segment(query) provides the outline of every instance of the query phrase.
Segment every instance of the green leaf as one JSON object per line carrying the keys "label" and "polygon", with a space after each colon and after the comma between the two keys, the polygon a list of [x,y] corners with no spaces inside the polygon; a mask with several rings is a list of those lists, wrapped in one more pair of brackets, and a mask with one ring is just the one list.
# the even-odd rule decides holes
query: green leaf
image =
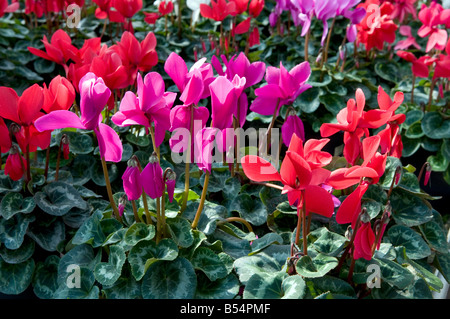
{"label": "green leaf", "polygon": [[[205,200],[204,206],[198,222],[197,229],[208,235],[212,234],[216,228],[216,222],[219,220],[224,220],[227,216],[227,211],[225,207]],[[189,220],[193,221],[199,205],[199,201],[194,201],[188,202],[186,210],[183,212],[183,216]]]}
{"label": "green leaf", "polygon": [[35,70],[40,74],[45,74],[53,72],[55,68],[55,63],[52,61],[51,61],[44,59],[38,59],[34,61],[33,65]]}
{"label": "green leaf", "polygon": [[317,110],[320,105],[320,101],[319,98],[321,90],[316,87],[314,87],[309,89],[304,92],[294,101],[293,106],[300,109],[302,112],[307,113],[312,113]]}
{"label": "green leaf", "polygon": [[127,277],[123,277],[118,279],[115,284],[109,287],[102,289],[105,293],[107,299],[123,299],[121,300],[130,299],[138,299],[142,298],[141,291],[141,287],[139,283],[131,276]]}
{"label": "green leaf", "polygon": [[449,253],[443,254],[439,254],[439,252],[436,256],[435,261],[437,265],[436,266],[447,282],[448,283],[450,283],[450,255]]}
{"label": "green leaf", "polygon": [[7,263],[0,258],[0,293],[11,295],[17,295],[25,291],[30,284],[32,280],[33,273],[35,268],[35,263],[32,258],[25,261],[21,263],[15,264],[11,264]]}
{"label": "green leaf", "polygon": [[421,121],[424,115],[424,113],[422,110],[418,109],[414,109],[409,111],[405,114],[406,116],[405,121],[404,123],[409,126],[413,124],[414,123]]}
{"label": "green leaf", "polygon": [[335,257],[327,256],[320,253],[312,259],[309,255],[302,256],[298,261],[296,265],[296,269],[298,273],[304,277],[309,278],[313,278],[322,277],[337,266],[338,261]]}
{"label": "green leaf", "polygon": [[4,244],[6,248],[11,250],[18,249],[22,244],[29,225],[29,224],[35,220],[35,216],[29,215],[17,214],[8,220],[4,219],[0,219],[0,241]]}
{"label": "green leaf", "polygon": [[130,143],[136,145],[140,147],[146,147],[150,145],[150,139],[148,135],[138,136],[130,133],[126,135],[126,140]]}
{"label": "green leaf", "polygon": [[92,216],[88,218],[78,230],[72,240],[72,243],[76,245],[87,243],[91,244],[94,247],[98,247],[102,245],[106,238],[106,237],[102,230],[100,222],[104,214],[100,211],[96,211]]}
{"label": "green leaf", "polygon": [[131,225],[124,235],[124,239],[125,243],[126,244],[130,246],[135,246],[139,241],[144,240],[152,240],[155,235],[156,234],[154,225],[147,225],[143,223],[136,223],[132,225]]}
{"label": "green leaf", "polygon": [[0,213],[5,219],[9,219],[13,216],[18,213],[22,213],[26,214],[32,212],[36,205],[33,197],[23,198],[22,194],[13,192],[8,193],[2,198],[0,206]]}
{"label": "green leaf", "polygon": [[107,263],[103,262],[96,265],[94,269],[94,274],[96,279],[100,284],[108,286],[114,284],[119,278],[121,274],[123,265],[125,264],[126,256],[124,250],[118,245],[110,246],[109,259]]}
{"label": "green leaf", "polygon": [[421,140],[419,139],[410,139],[405,136],[402,136],[403,149],[402,154],[403,157],[407,157],[411,156],[416,153],[419,149],[421,145]]}
{"label": "green leaf", "polygon": [[268,233],[263,236],[263,237],[253,240],[251,244],[251,253],[248,255],[253,255],[259,252],[269,246],[273,244],[282,244],[283,242],[283,238],[279,235],[275,233]]}
{"label": "green leaf", "polygon": [[23,179],[22,179],[18,181],[14,181],[7,175],[5,175],[3,170],[1,171],[0,172],[0,195],[1,193],[10,192],[19,192],[22,188],[23,183]]}
{"label": "green leaf", "polygon": [[444,172],[446,171],[448,166],[449,166],[449,161],[445,158],[441,152],[439,152],[435,155],[431,155],[427,158],[427,162],[429,162],[432,168],[432,171],[437,172]]}
{"label": "green leaf", "polygon": [[352,286],[347,282],[339,278],[334,277],[329,275],[324,275],[326,276],[315,278],[310,278],[306,279],[307,284],[310,290],[311,295],[315,298],[319,295],[329,292],[333,295],[343,295],[351,297],[355,297],[355,292]]}
{"label": "green leaf", "polygon": [[[58,285],[66,285],[67,277],[72,273],[67,271],[70,270],[70,265],[76,265],[83,269],[93,270],[95,266],[101,260],[96,260],[99,258],[95,258],[93,249],[90,245],[86,244],[75,246],[75,247],[66,253],[61,259],[58,265]],[[92,272],[92,276],[95,281],[93,273]]]}
{"label": "green leaf", "polygon": [[250,256],[246,256],[236,259],[234,263],[235,270],[239,277],[240,282],[244,285],[246,285],[250,277],[254,274],[260,274],[263,276],[267,273],[275,273],[281,271],[288,257],[289,249],[284,252],[277,252],[270,255],[268,253],[272,245],[262,252],[258,254]]}
{"label": "green leaf", "polygon": [[228,233],[227,233],[220,229],[216,229],[216,230],[211,236],[211,240],[217,240],[221,242],[223,247],[223,251],[235,259],[241,257],[248,255],[251,251],[251,247],[248,240],[242,239]]}
{"label": "green leaf", "polygon": [[442,227],[435,221],[433,220],[426,223],[420,225],[419,228],[425,239],[430,246],[432,248],[439,252],[444,254],[448,253],[450,248],[447,239],[446,230]]}
{"label": "green leaf", "polygon": [[[92,180],[96,185],[105,187],[106,185],[105,179],[101,165],[97,160],[91,167],[90,173]],[[116,180],[119,175],[119,173],[118,168],[116,164],[112,163],[113,164],[110,164],[108,168],[108,172],[110,183],[112,183]]]}
{"label": "green leaf", "polygon": [[[324,104],[325,108],[335,116],[339,113],[340,110],[346,107],[346,102],[342,96],[335,94],[326,94],[324,95],[320,95],[319,98],[320,103]],[[345,90],[345,87],[341,87],[344,88]]]}
{"label": "green leaf", "polygon": [[96,160],[93,156],[89,155],[77,155],[74,159],[70,166],[70,171],[73,177],[73,185],[83,185],[88,182],[91,178],[91,167],[95,164]]}
{"label": "green leaf", "polygon": [[333,232],[328,231],[325,227],[325,230],[320,236],[317,240],[315,240],[312,246],[314,249],[323,254],[330,256],[337,257],[342,250],[347,240],[345,237]]}
{"label": "green leaf", "polygon": [[192,245],[194,241],[191,225],[188,220],[181,217],[170,219],[167,220],[167,225],[171,234],[173,240],[180,246],[186,248]]}
{"label": "green leaf", "polygon": [[195,299],[212,299],[216,300],[223,299],[232,299],[239,293],[239,289],[240,283],[235,274],[230,274],[224,278],[213,281],[211,281],[204,275],[201,273],[197,277],[198,284],[197,289],[195,293]]}
{"label": "green leaf", "polygon": [[57,181],[47,185],[43,188],[43,192],[37,192],[34,197],[36,204],[45,212],[51,215],[58,216],[62,216],[69,212],[72,208],[76,207],[82,209],[86,209],[88,208],[87,204],[73,186],[70,185],[63,182]]}
{"label": "green leaf", "polygon": [[307,84],[309,84],[314,87],[321,87],[326,86],[332,82],[332,78],[331,77],[328,73],[324,73],[320,70],[313,70],[307,82]]}
{"label": "green leaf", "polygon": [[400,289],[404,289],[411,285],[414,281],[414,275],[406,268],[393,261],[387,259],[381,258],[373,258],[373,260],[377,262],[380,267],[380,271],[381,279],[394,286]]}
{"label": "green leaf", "polygon": [[145,240],[141,241],[131,248],[130,252],[128,256],[128,260],[131,266],[131,271],[134,277],[139,281],[145,274],[148,268],[154,263],[158,261],[171,261],[176,259],[178,255],[178,248],[175,242],[171,239],[163,239],[157,244],[153,241],[149,240]]}
{"label": "green leaf", "polygon": [[[230,174],[228,170],[224,171],[220,171],[214,170],[216,171],[213,171],[209,178],[208,187],[208,192],[218,192],[224,190],[225,190],[225,185],[227,180],[230,179]],[[205,175],[204,173],[200,178],[200,183],[203,187],[204,183]]]}
{"label": "green leaf", "polygon": [[390,227],[388,231],[388,235],[391,243],[395,246],[401,246],[405,247],[406,251],[406,255],[411,259],[421,259],[426,257],[430,255],[431,251],[424,239],[416,232],[410,228],[400,225],[395,225]]}
{"label": "green leaf", "polygon": [[282,287],[283,281],[288,275],[284,272],[277,272],[275,273],[268,273],[264,274],[256,273],[251,276],[247,282],[245,286],[244,295],[243,294],[244,299],[279,299],[283,296],[283,292]]}
{"label": "green leaf", "polygon": [[238,195],[233,201],[231,205],[230,210],[239,212],[242,218],[254,225],[257,226],[263,225],[266,222],[268,213],[266,206],[260,201],[256,201],[251,195],[244,193]]}
{"label": "green leaf", "polygon": [[387,81],[397,83],[401,80],[400,75],[401,74],[398,66],[394,61],[390,61],[387,63],[383,61],[384,62],[377,62],[374,67],[375,73],[383,79]]}
{"label": "green leaf", "polygon": [[379,184],[385,189],[389,189],[391,186],[393,179],[394,181],[396,171],[399,167],[400,171],[400,175],[402,172],[402,164],[400,160],[398,158],[389,156],[387,158],[386,164],[385,171],[383,175],[380,179]]}
{"label": "green leaf", "polygon": [[423,137],[425,134],[422,129],[422,126],[420,122],[416,122],[409,126],[405,133],[405,136],[412,139],[417,139]]}
{"label": "green leaf", "polygon": [[218,279],[222,279],[228,275],[228,272],[225,266],[219,257],[219,256],[214,253],[211,249],[204,247],[199,247],[194,253],[191,262],[194,268],[200,270],[205,273],[209,280],[214,281]]}
{"label": "green leaf", "polygon": [[74,287],[70,289],[65,282],[59,286],[54,295],[54,299],[99,299],[99,289],[95,284],[95,278],[93,273],[89,268],[80,267],[80,288]]}
{"label": "green leaf", "polygon": [[421,122],[422,129],[426,136],[433,139],[437,139],[450,138],[450,120],[446,119],[445,121],[443,118],[438,112],[427,112],[424,116]]}
{"label": "green leaf", "polygon": [[403,225],[409,227],[416,226],[427,222],[431,220],[433,216],[431,208],[427,206],[423,200],[415,196],[411,196],[403,190],[399,189],[394,189],[391,195],[390,200],[393,210],[393,217],[398,224]]}
{"label": "green leaf", "polygon": [[194,297],[197,285],[197,278],[192,264],[186,259],[182,257],[179,257],[173,261],[164,261],[152,264],[146,273],[142,280],[142,295],[144,299],[191,299]]}
{"label": "green leaf", "polygon": [[28,229],[27,234],[42,248],[47,251],[57,251],[58,244],[65,239],[65,226],[63,221],[59,219],[55,219],[49,223],[42,219],[38,219],[36,222],[31,224]]}
{"label": "green leaf", "polygon": [[23,243],[18,249],[12,250],[6,248],[6,246],[0,246],[0,257],[6,262],[10,264],[16,264],[21,263],[29,259],[33,254],[35,250],[35,242],[29,238],[25,238]]}
{"label": "green leaf", "polygon": [[33,285],[33,291],[38,298],[43,299],[53,299],[56,291],[58,289],[57,272],[60,259],[57,255],[51,255],[46,258],[44,262],[38,262],[36,266],[35,274],[33,277],[32,287]]}

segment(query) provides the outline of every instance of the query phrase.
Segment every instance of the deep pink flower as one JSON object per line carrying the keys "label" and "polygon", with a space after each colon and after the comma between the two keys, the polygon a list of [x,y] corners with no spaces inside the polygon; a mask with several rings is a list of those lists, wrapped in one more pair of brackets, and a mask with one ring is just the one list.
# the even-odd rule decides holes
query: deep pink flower
{"label": "deep pink flower", "polygon": [[108,161],[117,162],[121,161],[123,148],[120,138],[114,130],[109,126],[101,122],[102,118],[101,113],[105,106],[111,94],[110,90],[105,84],[102,78],[98,78],[95,74],[89,72],[81,79],[79,84],[80,98],[80,111],[81,115],[79,118],[75,113],[64,110],[57,110],[41,117],[35,121],[35,125],[38,131],[42,131],[58,129],[69,127],[88,130],[94,130],[98,140],[99,149],[101,157]]}
{"label": "deep pink flower", "polygon": [[311,85],[304,83],[308,80],[311,73],[309,62],[303,62],[295,66],[288,72],[281,63],[279,68],[267,66],[265,78],[268,84],[255,90],[255,95],[257,96],[251,105],[250,110],[262,115],[273,115],[275,112],[278,113],[282,105],[290,104],[303,92],[311,87]]}
{"label": "deep pink flower", "polygon": [[295,134],[301,139],[305,142],[305,134],[303,122],[301,120],[296,114],[288,114],[281,128],[283,143],[287,146],[289,146],[293,134]]}
{"label": "deep pink flower", "polygon": [[119,126],[142,125],[148,130],[154,122],[155,129],[155,139],[156,147],[159,147],[163,141],[165,136],[165,132],[169,130],[170,126],[170,121],[169,117],[171,108],[177,94],[170,92],[165,92],[165,85],[164,81],[159,73],[151,72],[146,75],[142,81],[142,76],[138,72],[137,83],[137,96],[131,91],[126,92],[120,104],[119,111],[111,118],[114,123]]}
{"label": "deep pink flower", "polygon": [[392,19],[398,19],[401,24],[405,18],[410,13],[415,21],[417,17],[415,2],[418,0],[393,0],[394,9],[392,13]]}
{"label": "deep pink flower", "polygon": [[402,40],[398,41],[394,48],[394,50],[405,50],[409,48],[411,46],[413,46],[419,50],[422,48],[418,45],[414,36],[412,36],[411,30],[411,26],[402,25],[404,26],[400,26],[399,31],[400,34],[407,37],[405,40]]}
{"label": "deep pink flower", "polygon": [[3,153],[7,153],[11,147],[12,146],[12,142],[10,136],[9,130],[4,121],[3,118],[0,117],[0,152]]}
{"label": "deep pink flower", "polygon": [[149,196],[154,199],[161,197],[164,191],[163,171],[159,163],[155,152],[149,157],[149,162],[142,171],[140,177],[145,193]]}
{"label": "deep pink flower", "polygon": [[421,37],[428,37],[428,40],[426,48],[426,52],[428,52],[435,48],[438,50],[443,50],[447,42],[448,37],[447,30],[438,28],[439,25],[448,23],[444,20],[443,22],[441,13],[445,11],[440,4],[436,2],[431,2],[430,6],[428,7],[423,3],[418,16],[420,20],[423,24],[418,31],[418,35]]}
{"label": "deep pink flower", "polygon": [[141,176],[139,169],[136,165],[130,164],[126,169],[122,177],[123,183],[123,187],[129,201],[135,200],[139,199],[142,193],[142,189]]}

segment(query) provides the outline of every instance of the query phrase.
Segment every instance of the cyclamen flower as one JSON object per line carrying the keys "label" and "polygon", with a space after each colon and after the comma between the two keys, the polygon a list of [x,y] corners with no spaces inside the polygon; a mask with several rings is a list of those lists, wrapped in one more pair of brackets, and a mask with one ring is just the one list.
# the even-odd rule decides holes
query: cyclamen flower
{"label": "cyclamen flower", "polygon": [[200,12],[203,17],[215,20],[216,21],[223,21],[227,16],[236,14],[236,6],[235,2],[226,2],[226,0],[216,0],[218,1],[211,0],[211,7],[206,4],[200,4]]}
{"label": "cyclamen flower", "polygon": [[283,143],[287,146],[289,146],[292,137],[295,133],[301,140],[305,141],[305,135],[303,122],[301,120],[295,113],[291,113],[289,114],[288,114],[281,128],[282,134]]}
{"label": "cyclamen flower", "polygon": [[273,115],[275,112],[278,113],[282,105],[290,104],[303,92],[311,87],[311,85],[305,83],[309,78],[311,71],[309,63],[305,61],[295,66],[288,72],[280,61],[280,67],[278,68],[270,66],[266,68],[266,75],[265,77],[268,84],[255,90],[255,95],[257,96],[251,105],[250,110],[262,115]]}
{"label": "cyclamen flower", "polygon": [[43,92],[44,98],[42,109],[47,113],[57,110],[68,110],[72,106],[75,99],[75,90],[73,86],[70,81],[65,78],[59,75],[52,79],[48,87],[44,84]]}
{"label": "cyclamen flower", "polygon": [[141,175],[139,169],[135,163],[130,163],[130,162],[122,176],[123,184],[124,191],[129,201],[138,200],[142,194],[142,190]]}
{"label": "cyclamen flower", "polygon": [[105,85],[104,81],[89,71],[80,81],[79,87],[80,93],[80,111],[81,115],[79,118],[75,113],[64,110],[60,110],[54,111],[49,114],[43,116],[36,120],[35,125],[38,131],[42,131],[58,129],[69,127],[88,130],[93,130],[97,136],[100,154],[106,161],[119,162],[122,157],[122,144],[118,135],[111,127],[101,122],[102,118],[101,113],[105,106],[111,94],[110,89]]}
{"label": "cyclamen flower", "polygon": [[401,24],[409,13],[410,14],[411,14],[413,19],[416,20],[417,16],[415,4],[417,0],[395,0],[391,2],[394,4],[394,9],[392,13],[392,19],[398,19]]}
{"label": "cyclamen flower", "polygon": [[368,260],[372,260],[372,247],[375,241],[375,235],[371,227],[370,222],[362,222],[361,226],[358,229],[355,236],[354,243],[353,258],[356,260],[362,258]]}
{"label": "cyclamen flower", "polygon": [[447,42],[448,37],[447,30],[438,28],[439,25],[444,24],[448,24],[449,22],[442,19],[444,10],[440,4],[436,2],[431,2],[430,6],[428,7],[423,3],[418,16],[423,25],[422,25],[418,31],[418,35],[423,38],[424,37],[428,37],[428,40],[426,48],[426,52],[430,51],[434,48],[438,50],[443,50]]}
{"label": "cyclamen flower", "polygon": [[12,145],[12,142],[10,136],[9,130],[4,121],[0,116],[0,152],[3,153],[7,153],[10,149]]}
{"label": "cyclamen flower", "polygon": [[429,70],[427,65],[425,61],[430,58],[426,56],[422,56],[421,58],[417,59],[415,55],[413,53],[406,51],[404,51],[400,50],[396,52],[397,55],[407,61],[412,63],[411,69],[414,76],[427,78],[429,74]]}
{"label": "cyclamen flower", "polygon": [[407,49],[411,46],[413,46],[419,50],[422,48],[417,44],[415,37],[412,36],[411,31],[411,26],[407,26],[403,25],[405,26],[400,26],[399,31],[400,34],[407,37],[407,39],[399,41],[397,43],[394,48],[394,50],[405,50]]}
{"label": "cyclamen flower", "polygon": [[119,126],[142,125],[148,130],[154,122],[155,129],[155,139],[156,147],[160,146],[164,139],[165,133],[170,127],[169,117],[171,108],[175,99],[176,94],[171,92],[164,92],[165,88],[164,82],[160,74],[155,72],[151,72],[146,75],[143,80],[141,75],[138,72],[137,83],[137,96],[131,91],[126,92],[120,104],[119,111],[110,118],[115,124]]}
{"label": "cyclamen flower", "polygon": [[17,148],[18,147],[13,146],[11,149],[9,154],[6,160],[4,171],[5,175],[8,175],[13,181],[17,181],[21,179],[23,176],[26,170],[26,161],[23,157],[19,152]]}
{"label": "cyclamen flower", "polygon": [[20,5],[18,1],[13,2],[10,4],[8,4],[8,0],[0,0],[0,17],[2,17],[5,13],[9,13],[17,11],[19,9]]}
{"label": "cyclamen flower", "polygon": [[154,199],[161,197],[164,191],[163,171],[158,161],[155,151],[150,157],[148,163],[142,171],[140,177],[142,185],[144,190],[147,195]]}

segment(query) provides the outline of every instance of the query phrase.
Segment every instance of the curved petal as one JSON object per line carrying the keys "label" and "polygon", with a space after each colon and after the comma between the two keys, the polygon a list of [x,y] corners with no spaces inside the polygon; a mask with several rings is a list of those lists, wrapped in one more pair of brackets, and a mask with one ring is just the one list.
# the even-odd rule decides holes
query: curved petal
{"label": "curved petal", "polygon": [[354,219],[355,214],[359,214],[361,210],[361,199],[368,187],[367,183],[366,185],[360,185],[349,195],[345,199],[342,203],[338,210],[336,214],[336,222],[339,224],[344,224],[351,223]]}
{"label": "curved petal", "polygon": [[19,98],[16,92],[12,89],[8,87],[0,87],[0,116],[5,119],[8,119],[16,123],[20,123],[18,112],[18,104]]}
{"label": "curved petal", "polygon": [[63,110],[58,110],[50,113],[39,118],[34,122],[34,126],[35,126],[37,130],[41,132],[47,130],[51,130],[65,128],[69,127],[73,128],[86,129],[80,118],[74,113],[69,111]]}
{"label": "curved petal", "polygon": [[334,203],[331,194],[320,186],[310,185],[305,188],[304,193],[304,202],[305,208],[308,213],[311,212],[327,217],[331,217],[334,211]]}
{"label": "curved petal", "polygon": [[97,129],[94,130],[97,136],[100,154],[106,161],[115,162],[119,162],[122,158],[123,147],[120,138],[114,129],[103,123],[99,123]]}
{"label": "curved petal", "polygon": [[241,164],[243,168],[245,174],[249,179],[257,182],[276,181],[281,181],[281,176],[273,165],[269,162],[258,156],[254,155],[245,155],[241,160]]}

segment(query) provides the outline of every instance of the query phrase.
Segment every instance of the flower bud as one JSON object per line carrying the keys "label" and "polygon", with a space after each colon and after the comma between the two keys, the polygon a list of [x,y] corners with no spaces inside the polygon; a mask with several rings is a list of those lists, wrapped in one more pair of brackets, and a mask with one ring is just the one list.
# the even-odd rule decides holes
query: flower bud
{"label": "flower bud", "polygon": [[158,158],[155,152],[149,157],[149,162],[140,174],[141,183],[147,195],[154,199],[161,197],[163,193],[164,189],[163,172],[158,160]]}
{"label": "flower bud", "polygon": [[10,152],[7,158],[4,170],[5,175],[9,175],[9,176],[13,181],[17,181],[21,179],[25,173],[26,161],[19,152],[17,146],[13,145],[10,150]]}
{"label": "flower bud", "polygon": [[174,195],[174,193],[176,182],[176,174],[173,170],[169,169],[166,174],[166,179],[165,184],[166,182],[167,191],[170,204],[171,203],[172,203]]}
{"label": "flower bud", "polygon": [[65,160],[68,160],[69,158],[70,149],[69,148],[69,144],[70,140],[68,136],[64,134],[61,139],[63,150],[63,156]]}

